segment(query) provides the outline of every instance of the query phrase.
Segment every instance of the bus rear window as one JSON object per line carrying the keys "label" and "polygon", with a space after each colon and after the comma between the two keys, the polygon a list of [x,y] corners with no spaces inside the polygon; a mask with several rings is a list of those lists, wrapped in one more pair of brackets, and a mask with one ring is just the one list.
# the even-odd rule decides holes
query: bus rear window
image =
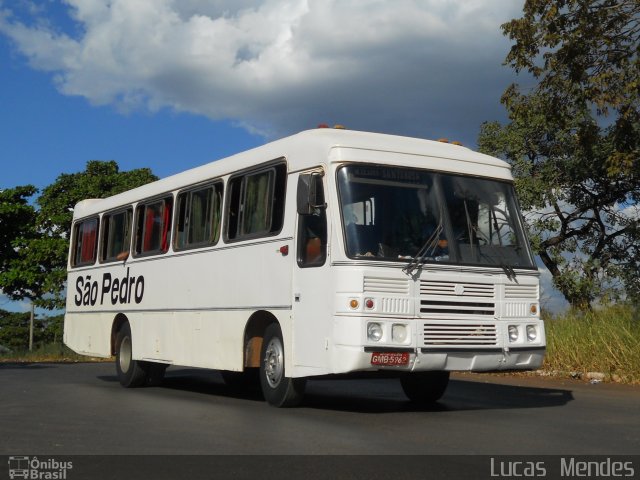
{"label": "bus rear window", "polygon": [[135,254],[140,255],[160,254],[168,251],[169,243],[169,233],[171,221],[172,205],[172,199],[169,197],[164,199],[158,200],[147,204],[139,205],[136,210],[136,231]]}
{"label": "bus rear window", "polygon": [[73,267],[95,264],[96,257],[98,234],[98,217],[76,223],[74,227],[72,257],[71,263]]}

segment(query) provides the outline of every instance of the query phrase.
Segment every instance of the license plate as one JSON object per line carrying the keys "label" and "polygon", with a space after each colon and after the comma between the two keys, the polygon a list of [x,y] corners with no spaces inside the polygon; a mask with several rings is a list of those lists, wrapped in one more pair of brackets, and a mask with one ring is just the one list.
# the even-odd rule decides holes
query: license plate
{"label": "license plate", "polygon": [[371,358],[371,365],[392,366],[407,365],[409,362],[409,353],[405,352],[373,352]]}

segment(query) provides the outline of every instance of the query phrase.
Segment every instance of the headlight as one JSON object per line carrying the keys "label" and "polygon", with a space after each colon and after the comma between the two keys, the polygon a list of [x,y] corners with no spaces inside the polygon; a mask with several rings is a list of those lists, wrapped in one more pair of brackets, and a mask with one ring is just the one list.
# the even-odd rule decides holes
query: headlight
{"label": "headlight", "polygon": [[378,323],[372,322],[367,324],[367,336],[370,341],[379,342],[382,337],[383,333],[382,326]]}
{"label": "headlight", "polygon": [[509,325],[508,330],[509,338],[510,342],[514,342],[518,340],[519,335],[519,331],[517,326],[515,325]]}
{"label": "headlight", "polygon": [[406,325],[402,324],[392,324],[392,340],[396,343],[404,343],[407,338],[407,329]]}
{"label": "headlight", "polygon": [[527,325],[526,330],[527,335],[527,339],[531,342],[535,341],[537,338],[537,330],[535,325]]}

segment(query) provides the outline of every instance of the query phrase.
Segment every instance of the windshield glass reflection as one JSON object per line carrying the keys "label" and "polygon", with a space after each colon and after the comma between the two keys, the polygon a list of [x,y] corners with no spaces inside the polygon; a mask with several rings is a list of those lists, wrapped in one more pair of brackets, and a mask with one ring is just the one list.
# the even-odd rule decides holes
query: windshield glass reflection
{"label": "windshield glass reflection", "polygon": [[338,170],[338,185],[341,202],[342,217],[348,257],[357,258],[402,261],[487,265],[534,268],[520,220],[512,186],[508,183],[485,179],[430,172],[416,169],[361,165],[349,165]]}

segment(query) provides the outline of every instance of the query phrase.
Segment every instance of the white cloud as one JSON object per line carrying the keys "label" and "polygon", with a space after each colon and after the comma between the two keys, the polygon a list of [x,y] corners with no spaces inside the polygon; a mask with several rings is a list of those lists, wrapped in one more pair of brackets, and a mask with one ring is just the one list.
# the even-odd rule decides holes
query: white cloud
{"label": "white cloud", "polygon": [[617,204],[616,207],[620,209],[619,213],[621,217],[632,220],[636,220],[640,219],[640,204],[632,204],[628,203],[626,204]]}
{"label": "white cloud", "polygon": [[508,49],[508,42],[501,34],[498,25],[520,14],[522,3],[511,0],[214,0],[66,0],[75,28],[56,27],[55,19],[40,13],[18,14],[5,9],[0,18],[0,32],[11,38],[33,68],[53,73],[62,94],[83,96],[96,105],[116,105],[123,110],[169,108],[234,121],[251,128],[278,135],[307,128],[323,121],[344,123],[353,128],[390,131],[427,136],[461,135],[466,142],[474,141],[480,122],[503,115],[497,100],[511,78],[509,70],[500,66]]}

